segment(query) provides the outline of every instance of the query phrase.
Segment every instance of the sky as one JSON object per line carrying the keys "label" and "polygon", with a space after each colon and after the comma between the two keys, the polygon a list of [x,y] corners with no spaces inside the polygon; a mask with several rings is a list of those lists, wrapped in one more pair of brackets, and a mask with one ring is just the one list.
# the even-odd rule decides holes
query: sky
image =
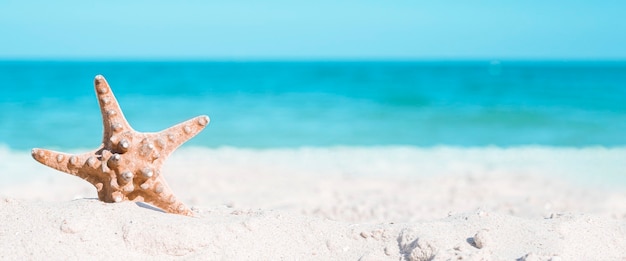
{"label": "sky", "polygon": [[179,60],[355,60],[363,59],[386,60],[540,59],[547,60],[626,60],[626,1],[601,0],[597,1],[536,1],[438,1],[396,0],[392,1],[350,0],[287,1],[277,0],[251,1],[234,0],[230,1],[161,1],[134,0],[88,1],[68,0],[42,1],[0,0],[0,59],[105,60]]}

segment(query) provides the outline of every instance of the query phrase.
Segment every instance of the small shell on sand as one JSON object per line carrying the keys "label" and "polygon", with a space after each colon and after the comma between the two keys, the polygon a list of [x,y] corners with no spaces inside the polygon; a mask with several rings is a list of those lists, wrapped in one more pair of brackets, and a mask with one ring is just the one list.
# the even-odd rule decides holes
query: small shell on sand
{"label": "small shell on sand", "polygon": [[481,249],[491,244],[491,238],[488,232],[490,231],[487,229],[480,229],[473,237],[474,245],[479,249]]}

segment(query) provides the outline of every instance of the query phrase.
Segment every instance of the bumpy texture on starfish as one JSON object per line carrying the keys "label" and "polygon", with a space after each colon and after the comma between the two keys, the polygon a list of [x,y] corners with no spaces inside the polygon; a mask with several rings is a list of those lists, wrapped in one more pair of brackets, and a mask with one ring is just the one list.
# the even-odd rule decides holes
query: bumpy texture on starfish
{"label": "bumpy texture on starfish", "polygon": [[206,127],[209,122],[208,116],[200,116],[181,123],[157,133],[143,133],[133,130],[125,118],[113,93],[103,76],[99,75],[95,77],[95,90],[99,103],[103,120],[104,131],[103,140],[101,146],[93,151],[78,155],[74,155],[42,149],[32,149],[32,157],[39,162],[54,169],[77,176],[89,182],[95,186],[100,200],[106,202],[119,202],[129,200],[146,202],[162,209],[167,212],[192,216],[192,211],[181,202],[177,200],[161,174],[161,167],[166,158],[180,145],[193,137]]}

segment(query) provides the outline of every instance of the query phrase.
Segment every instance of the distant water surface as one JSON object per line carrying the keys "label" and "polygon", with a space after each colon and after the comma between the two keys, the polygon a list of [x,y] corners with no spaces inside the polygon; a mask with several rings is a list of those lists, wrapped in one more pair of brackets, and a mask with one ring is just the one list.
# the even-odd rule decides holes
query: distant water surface
{"label": "distant water surface", "polygon": [[467,147],[495,145],[504,147],[523,145],[564,146],[572,147],[601,146],[626,146],[626,62],[319,62],[60,62],[0,61],[0,144],[19,150],[41,147],[62,149],[95,147],[100,143],[102,132],[101,119],[93,88],[93,77],[102,73],[111,85],[129,122],[138,131],[157,131],[200,114],[210,115],[211,122],[205,131],[188,143],[192,145],[210,147],[231,146],[257,148],[319,146],[369,146],[408,145],[424,147],[442,145]]}

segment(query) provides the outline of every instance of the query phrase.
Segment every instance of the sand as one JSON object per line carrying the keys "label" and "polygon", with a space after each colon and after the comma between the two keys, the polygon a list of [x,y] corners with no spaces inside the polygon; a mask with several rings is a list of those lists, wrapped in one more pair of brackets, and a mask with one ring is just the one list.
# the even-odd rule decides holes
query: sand
{"label": "sand", "polygon": [[0,151],[0,257],[4,259],[58,259],[71,260],[128,258],[137,259],[236,260],[626,260],[626,164],[621,163],[626,156],[626,148],[607,149],[603,148],[563,149],[532,147],[504,149],[498,148],[441,148],[421,149],[406,147],[348,148],[347,147],[257,150],[228,148],[214,149],[185,148],[174,153],[164,167],[163,173],[178,197],[194,209],[194,218],[164,213],[145,204],[130,202],[109,204],[97,201],[94,187],[80,179],[37,165],[27,152]]}

